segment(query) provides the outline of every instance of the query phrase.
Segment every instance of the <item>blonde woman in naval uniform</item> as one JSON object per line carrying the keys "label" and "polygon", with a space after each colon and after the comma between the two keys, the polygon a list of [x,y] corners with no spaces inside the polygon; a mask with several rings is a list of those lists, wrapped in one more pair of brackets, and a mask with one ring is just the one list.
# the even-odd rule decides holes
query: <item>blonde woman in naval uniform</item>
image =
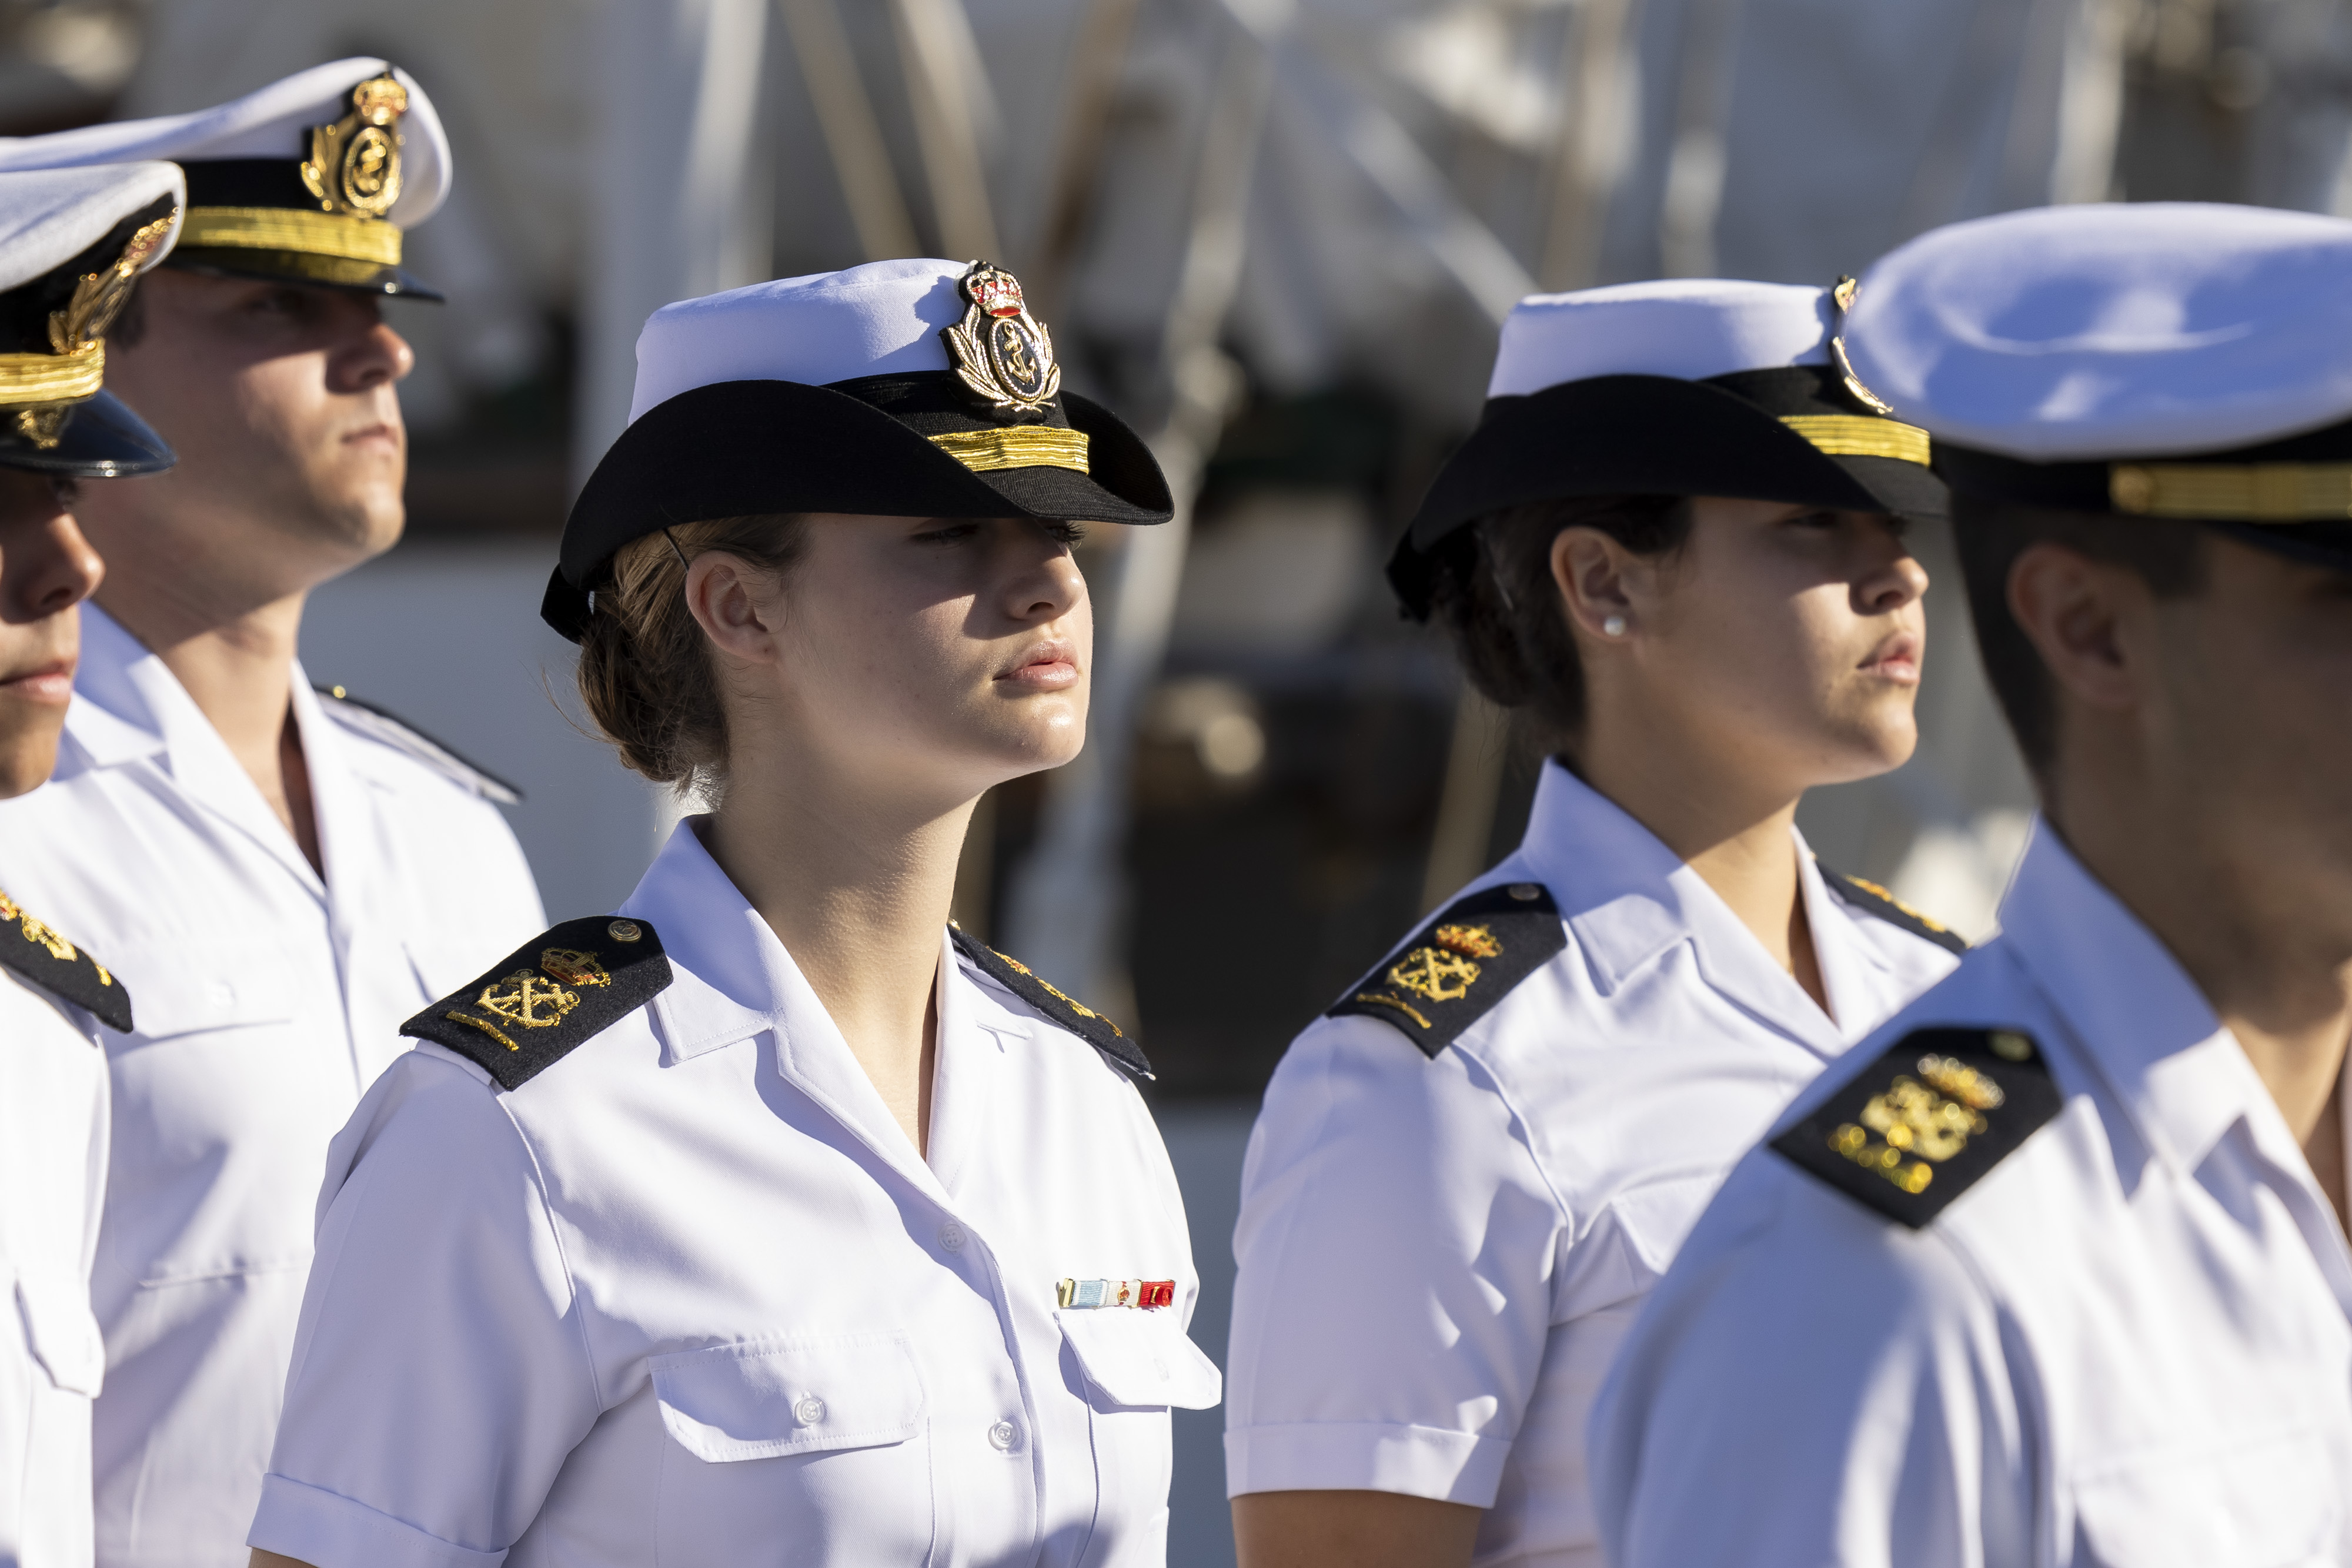
{"label": "blonde woman in naval uniform", "polygon": [[[170,252],[181,224],[184,183],[174,165],[151,162],[39,173],[0,173],[0,799],[24,795],[44,784],[56,764],[79,649],[79,607],[102,579],[102,563],[82,535],[74,510],[82,483],[151,474],[172,465],[172,451],[119,400],[103,392],[104,334],[138,277]],[[9,894],[14,842],[0,842],[0,1563],[11,1568],[89,1568],[94,1558],[90,1420],[106,1359],[89,1294],[110,1141],[107,1036],[121,1040],[134,1018],[127,983],[29,904]]]}
{"label": "blonde woman in naval uniform", "polygon": [[1439,477],[1389,569],[1409,612],[1448,628],[1471,680],[1550,749],[1522,845],[1391,954],[1297,1039],[1274,1077],[1244,1163],[1226,1444],[1242,1565],[1598,1564],[1583,1427],[1595,1391],[1636,1310],[1725,1172],[1822,1066],[1954,965],[1958,939],[1869,887],[1818,865],[1792,821],[1806,789],[1892,769],[1913,750],[1927,578],[1904,544],[1905,518],[1943,510],[1924,434],[1886,418],[1842,369],[1824,289],[1691,279],[1527,299],[1507,321],[1483,423]]}
{"label": "blonde woman in naval uniform", "polygon": [[542,613],[579,643],[587,706],[632,768],[704,795],[619,912],[563,923],[406,1025],[419,1043],[374,1088],[332,1152],[283,1424],[250,1540],[257,1561],[364,1568],[394,1564],[1158,1563],[1164,1558],[1171,1407],[1213,1405],[1218,1375],[1183,1333],[1197,1290],[1174,1176],[1136,1086],[1146,1060],[1115,1026],[948,924],[953,873],[973,800],[992,784],[1069,760],[1083,741],[1092,649],[1089,602],[1069,548],[1083,521],[1154,525],[1170,517],[1169,491],[1140,442],[1107,412],[1059,389],[1049,341],[1009,275],[986,265],[896,260],[688,301],[656,313],[640,340],[635,415],[577,501]]}

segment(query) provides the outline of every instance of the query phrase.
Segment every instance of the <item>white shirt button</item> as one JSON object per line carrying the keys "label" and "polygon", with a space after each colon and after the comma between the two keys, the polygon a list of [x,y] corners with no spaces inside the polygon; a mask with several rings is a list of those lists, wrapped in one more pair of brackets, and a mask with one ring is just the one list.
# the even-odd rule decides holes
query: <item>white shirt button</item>
{"label": "white shirt button", "polygon": [[1010,1420],[1001,1420],[989,1428],[988,1436],[990,1443],[998,1450],[1009,1452],[1017,1446],[1020,1435],[1017,1427]]}
{"label": "white shirt button", "polygon": [[966,1234],[962,1227],[956,1221],[950,1220],[941,1226],[939,1235],[940,1245],[948,1252],[960,1252],[965,1245]]}
{"label": "white shirt button", "polygon": [[822,1399],[813,1395],[803,1396],[794,1404],[793,1412],[795,1419],[803,1426],[814,1426],[823,1422],[826,1413],[826,1406]]}

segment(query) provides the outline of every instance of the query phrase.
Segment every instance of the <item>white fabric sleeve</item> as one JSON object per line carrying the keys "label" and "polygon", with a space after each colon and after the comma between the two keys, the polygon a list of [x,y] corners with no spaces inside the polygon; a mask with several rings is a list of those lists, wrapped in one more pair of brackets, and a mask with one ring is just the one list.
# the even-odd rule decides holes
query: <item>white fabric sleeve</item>
{"label": "white fabric sleeve", "polygon": [[1433,1061],[1391,1027],[1365,1018],[1321,1019],[1293,1044],[1271,1082],[1246,1156],[1235,1248],[1238,1268],[1228,1361],[1226,1457],[1228,1494],[1291,1490],[1376,1490],[1489,1508],[1538,1377],[1554,1315],[1554,1282],[1566,1218],[1519,1135],[1508,1103],[1464,1053],[1450,1049]]}
{"label": "white fabric sleeve", "polygon": [[283,1414],[248,1544],[327,1568],[483,1568],[499,1563],[537,1514],[565,1459],[599,1417],[601,1401],[576,1303],[531,1154],[495,1092],[476,1071],[434,1046],[402,1055],[370,1091],[331,1153],[317,1249],[296,1338]]}
{"label": "white fabric sleeve", "polygon": [[2035,1489],[2022,1417],[2034,1397],[2014,1376],[1997,1316],[1973,1269],[1943,1233],[1910,1230],[1759,1148],[1736,1169],[1646,1306],[1602,1391],[1590,1429],[1594,1499],[1606,1559],[1619,1568],[1964,1568],[2034,1560],[2030,1503]]}

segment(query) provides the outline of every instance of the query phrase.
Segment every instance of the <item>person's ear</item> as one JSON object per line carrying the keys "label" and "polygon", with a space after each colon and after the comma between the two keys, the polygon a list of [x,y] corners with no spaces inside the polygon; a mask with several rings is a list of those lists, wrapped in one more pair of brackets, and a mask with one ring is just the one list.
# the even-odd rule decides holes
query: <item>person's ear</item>
{"label": "person's ear", "polygon": [[773,662],[777,656],[776,637],[782,627],[782,602],[773,596],[767,576],[735,555],[721,551],[707,551],[693,558],[688,566],[684,591],[687,607],[700,627],[723,655],[749,663]]}
{"label": "person's ear", "polygon": [[1570,627],[1583,637],[1597,643],[1619,643],[1633,635],[1638,621],[1637,601],[1644,596],[1648,585],[1646,565],[1616,540],[1591,528],[1572,527],[1562,529],[1552,541],[1549,560],[1551,574]]}
{"label": "person's ear", "polygon": [[2011,566],[2006,589],[2011,613],[2042,661],[2056,686],[2074,700],[2096,710],[2121,714],[2140,704],[2154,673],[2154,599],[2145,580],[2126,568],[2095,560],[2064,546],[2042,541],[2026,547]]}

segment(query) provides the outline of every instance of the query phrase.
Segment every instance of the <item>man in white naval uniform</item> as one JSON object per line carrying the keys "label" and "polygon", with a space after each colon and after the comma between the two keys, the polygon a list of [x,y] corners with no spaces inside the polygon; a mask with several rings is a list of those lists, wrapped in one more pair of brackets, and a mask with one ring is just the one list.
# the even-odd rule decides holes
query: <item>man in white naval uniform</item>
{"label": "man in white naval uniform", "polygon": [[[0,176],[0,800],[37,789],[54,766],[78,650],[79,608],[103,573],[73,514],[81,482],[153,473],[171,464],[171,451],[121,402],[101,391],[104,332],[139,274],[168,252],[177,234],[184,186],[176,167],[155,162]],[[98,1025],[124,1031],[133,1020],[127,986],[88,952],[8,894],[8,856],[0,845],[0,1563],[8,1568],[87,1568],[91,1562],[90,1406],[103,1378],[103,1346],[89,1300],[108,1155],[108,1077]]]}
{"label": "man in white naval uniform", "polygon": [[2347,1247],[2342,1071],[2352,1014],[2352,222],[2263,209],[2158,204],[2044,208],[1953,226],[1906,244],[1864,278],[1848,340],[1857,376],[1936,440],[1987,672],[2034,775],[2046,814],[2001,908],[2001,931],[1809,1091],[1728,1178],[1636,1323],[1597,1406],[1591,1437],[1601,1537],[1617,1568],[2311,1565],[2352,1563],[2352,1261]]}
{"label": "man in white naval uniform", "polygon": [[91,496],[83,521],[115,569],[85,622],[84,654],[56,780],[0,811],[11,892],[105,956],[139,991],[138,1030],[111,1041],[114,1154],[93,1288],[108,1365],[95,1416],[97,1558],[110,1568],[198,1568],[238,1563],[269,1450],[311,1245],[311,1216],[329,1143],[396,1051],[400,1020],[545,923],[527,865],[494,802],[511,794],[427,739],[359,705],[314,692],[294,654],[307,592],[394,545],[402,530],[405,436],[394,390],[414,355],[379,313],[384,295],[431,293],[400,267],[401,235],[436,207],[449,185],[448,145],[424,94],[378,59],[325,65],[211,111],[0,143],[0,169],[168,157],[187,172],[187,225],[170,264],[145,279],[117,329],[108,379],[178,447],[182,465],[142,497]]}

